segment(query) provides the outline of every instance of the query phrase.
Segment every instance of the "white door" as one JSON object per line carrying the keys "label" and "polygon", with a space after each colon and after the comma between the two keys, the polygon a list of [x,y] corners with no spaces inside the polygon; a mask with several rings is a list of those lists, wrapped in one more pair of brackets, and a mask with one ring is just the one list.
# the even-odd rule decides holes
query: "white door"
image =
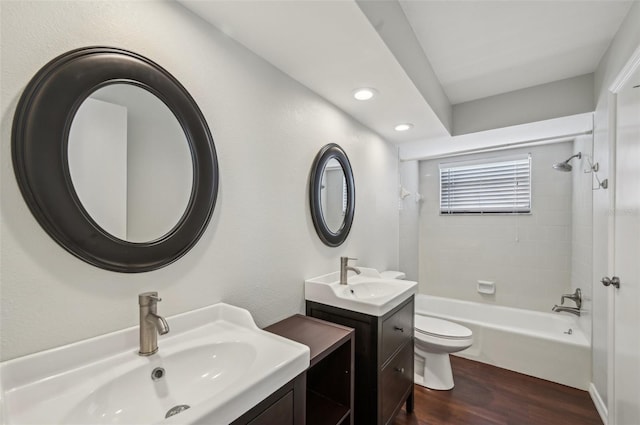
{"label": "white door", "polygon": [[617,91],[616,102],[615,190],[614,210],[614,275],[620,279],[619,289],[610,286],[614,299],[614,358],[614,391],[609,403],[616,425],[640,425],[640,65],[636,65],[635,70]]}

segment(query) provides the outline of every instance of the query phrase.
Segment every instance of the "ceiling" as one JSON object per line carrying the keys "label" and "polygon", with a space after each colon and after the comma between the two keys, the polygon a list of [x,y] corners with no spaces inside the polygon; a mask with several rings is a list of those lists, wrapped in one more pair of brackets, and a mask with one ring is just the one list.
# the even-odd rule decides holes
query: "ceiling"
{"label": "ceiling", "polygon": [[452,104],[464,102],[589,73],[594,71],[631,6],[631,2],[603,1],[416,1],[400,0],[401,7]]}
{"label": "ceiling", "polygon": [[[317,1],[301,0],[177,0],[185,6],[302,84],[306,86],[391,142],[400,143],[449,136],[451,127],[451,105],[549,82],[593,72],[631,6],[632,1],[590,1],[574,0],[498,1],[330,0]],[[353,90],[360,87],[374,87],[379,94],[368,102],[353,99]],[[395,132],[394,125],[406,122],[414,123],[411,131]]]}

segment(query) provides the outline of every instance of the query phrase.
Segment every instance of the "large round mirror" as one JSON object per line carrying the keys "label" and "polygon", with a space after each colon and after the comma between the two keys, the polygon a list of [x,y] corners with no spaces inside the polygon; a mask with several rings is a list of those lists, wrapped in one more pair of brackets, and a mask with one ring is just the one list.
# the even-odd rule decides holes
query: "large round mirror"
{"label": "large round mirror", "polygon": [[185,88],[170,74],[156,63],[133,52],[107,47],[88,47],[65,53],[45,65],[30,81],[19,101],[13,123],[12,148],[14,170],[22,194],[31,211],[44,230],[66,250],[86,262],[105,269],[122,272],[140,272],[158,269],[177,260],[192,248],[204,232],[212,214],[218,191],[218,164],[212,137],[202,112]]}
{"label": "large round mirror", "polygon": [[327,245],[334,247],[342,244],[350,231],[353,219],[355,207],[355,189],[353,175],[350,163],[343,149],[336,144],[328,144],[321,149],[314,161],[311,172],[310,189],[310,204],[313,223],[320,239]]}
{"label": "large round mirror", "polygon": [[92,93],[79,107],[71,124],[68,143],[69,170],[73,186],[82,205],[97,225],[113,236],[132,242],[147,242],[159,239],[170,232],[184,214],[190,200],[193,183],[193,168],[189,144],[177,118],[161,100],[146,90],[134,85],[120,83],[105,86]]}

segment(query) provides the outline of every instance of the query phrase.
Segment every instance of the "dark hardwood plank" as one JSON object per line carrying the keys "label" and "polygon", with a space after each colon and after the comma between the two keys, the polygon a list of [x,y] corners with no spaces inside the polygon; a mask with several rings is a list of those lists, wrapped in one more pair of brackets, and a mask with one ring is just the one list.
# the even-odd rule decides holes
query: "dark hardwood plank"
{"label": "dark hardwood plank", "polygon": [[403,409],[396,417],[393,425],[602,425],[600,418],[587,392],[459,357],[451,356],[456,386],[452,391],[435,391],[415,385],[415,405],[413,414],[407,414]]}

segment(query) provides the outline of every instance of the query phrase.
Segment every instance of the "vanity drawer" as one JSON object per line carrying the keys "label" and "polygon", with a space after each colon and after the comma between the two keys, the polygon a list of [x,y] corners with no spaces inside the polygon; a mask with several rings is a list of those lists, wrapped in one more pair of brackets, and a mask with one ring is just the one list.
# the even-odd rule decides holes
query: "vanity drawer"
{"label": "vanity drawer", "polygon": [[380,359],[382,365],[390,358],[392,354],[400,348],[403,344],[412,339],[414,322],[414,304],[413,299],[394,314],[384,320],[382,324],[382,340],[380,350],[381,355]]}
{"label": "vanity drawer", "polygon": [[381,403],[381,424],[386,424],[393,419],[392,415],[400,408],[411,391],[413,384],[413,379],[414,351],[412,343],[408,343],[389,362],[384,368],[381,373],[380,395]]}

